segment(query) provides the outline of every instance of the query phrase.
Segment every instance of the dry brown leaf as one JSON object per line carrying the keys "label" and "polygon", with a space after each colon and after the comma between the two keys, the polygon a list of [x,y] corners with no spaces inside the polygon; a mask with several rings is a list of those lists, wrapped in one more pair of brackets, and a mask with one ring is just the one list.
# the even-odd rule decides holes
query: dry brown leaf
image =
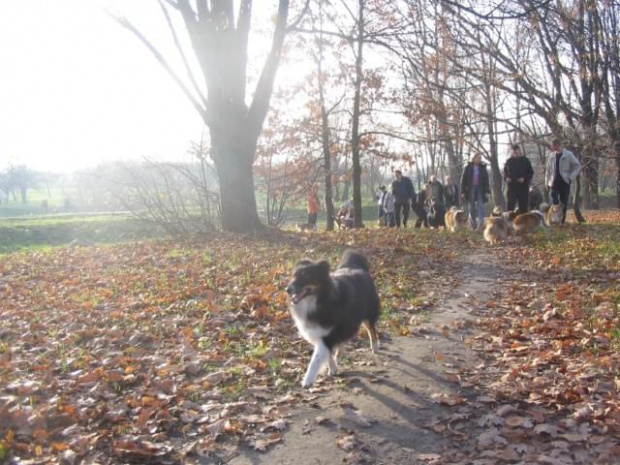
{"label": "dry brown leaf", "polygon": [[351,451],[357,447],[357,441],[354,434],[342,436],[337,437],[336,442],[337,446],[341,449],[347,451]]}

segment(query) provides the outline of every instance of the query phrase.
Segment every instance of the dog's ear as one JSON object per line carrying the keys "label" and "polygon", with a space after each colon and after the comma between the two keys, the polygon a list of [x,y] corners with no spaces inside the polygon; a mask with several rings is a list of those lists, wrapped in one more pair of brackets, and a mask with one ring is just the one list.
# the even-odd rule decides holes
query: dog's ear
{"label": "dog's ear", "polygon": [[318,270],[322,273],[327,274],[329,274],[330,270],[330,266],[328,262],[325,260],[323,260],[317,263]]}

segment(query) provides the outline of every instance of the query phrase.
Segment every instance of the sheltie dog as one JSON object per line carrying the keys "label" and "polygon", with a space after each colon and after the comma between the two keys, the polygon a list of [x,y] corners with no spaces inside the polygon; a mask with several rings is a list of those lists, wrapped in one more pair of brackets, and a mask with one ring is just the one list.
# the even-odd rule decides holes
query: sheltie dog
{"label": "sheltie dog", "polygon": [[452,232],[461,229],[465,229],[467,226],[467,216],[464,210],[459,210],[456,206],[452,206],[444,215],[445,223],[445,227]]}
{"label": "sheltie dog", "polygon": [[539,228],[547,226],[545,222],[544,216],[542,212],[536,210],[520,214],[515,217],[512,223],[513,228],[516,234],[519,235],[536,232]]}
{"label": "sheltie dog", "polygon": [[487,218],[485,222],[485,226],[483,234],[484,239],[492,245],[499,244],[507,238],[509,232],[509,228],[508,223],[503,216],[492,216]]}
{"label": "sheltie dog", "polygon": [[558,204],[551,204],[548,208],[545,214],[545,218],[548,225],[561,225],[563,213],[563,209],[562,205]]}
{"label": "sheltie dog", "polygon": [[365,328],[369,336],[371,349],[375,354],[379,347],[379,343],[375,327],[379,316],[380,303],[374,282],[370,275],[368,262],[364,255],[354,250],[346,250],[342,256],[334,272],[330,274],[330,264],[326,261],[313,262],[307,259],[299,261],[295,266],[292,280],[287,288],[291,303],[290,311],[301,336],[315,347],[308,367],[302,382],[302,387],[307,388],[312,385],[324,364],[328,362],[328,373],[331,377],[337,373],[337,358],[339,346],[356,336],[361,326]]}

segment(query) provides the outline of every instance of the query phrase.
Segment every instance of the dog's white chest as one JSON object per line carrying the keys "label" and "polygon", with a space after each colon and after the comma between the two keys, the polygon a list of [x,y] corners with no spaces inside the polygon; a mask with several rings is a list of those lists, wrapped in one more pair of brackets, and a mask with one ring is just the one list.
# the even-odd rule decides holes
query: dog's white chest
{"label": "dog's white chest", "polygon": [[316,296],[310,296],[303,299],[298,303],[291,306],[291,313],[297,327],[303,338],[315,346],[324,337],[329,334],[332,328],[326,328],[307,320],[310,313],[316,310]]}

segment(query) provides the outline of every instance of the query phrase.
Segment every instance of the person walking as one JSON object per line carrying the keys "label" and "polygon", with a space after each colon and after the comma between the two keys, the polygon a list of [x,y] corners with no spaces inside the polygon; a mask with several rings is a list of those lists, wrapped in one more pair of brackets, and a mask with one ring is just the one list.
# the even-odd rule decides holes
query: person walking
{"label": "person walking", "polygon": [[409,215],[410,207],[415,197],[415,191],[411,180],[409,177],[403,176],[401,170],[397,170],[394,172],[395,178],[392,184],[392,193],[395,198],[395,202],[394,202],[396,227],[401,227],[401,211],[402,213],[402,226],[406,228]]}
{"label": "person walking", "polygon": [[534,174],[532,166],[528,158],[522,152],[518,144],[511,145],[511,154],[504,166],[504,179],[507,185],[507,211],[514,211],[517,204],[519,213],[526,213],[529,209],[529,204],[528,200],[529,194],[529,186]]}
{"label": "person walking", "polygon": [[546,173],[545,178],[547,187],[550,189],[550,202],[555,205],[561,204],[563,212],[561,224],[565,223],[570,190],[570,186],[571,182],[575,181],[581,170],[581,165],[574,153],[562,147],[562,142],[558,139],[554,139],[551,143],[551,151],[548,153],[546,163]]}
{"label": "person walking", "polygon": [[378,226],[386,226],[385,208],[384,206],[386,198],[388,194],[387,190],[385,186],[381,185],[379,188],[379,191],[376,196],[378,208]]}
{"label": "person walking", "polygon": [[471,229],[478,229],[484,227],[484,205],[488,200],[488,195],[490,194],[489,181],[486,164],[482,162],[482,155],[479,152],[471,157],[463,172],[460,184],[461,198],[468,206]]}
{"label": "person walking", "polygon": [[395,199],[394,195],[390,192],[386,192],[384,199],[384,205],[383,203],[384,212],[385,226],[392,227],[396,227],[395,216]]}

